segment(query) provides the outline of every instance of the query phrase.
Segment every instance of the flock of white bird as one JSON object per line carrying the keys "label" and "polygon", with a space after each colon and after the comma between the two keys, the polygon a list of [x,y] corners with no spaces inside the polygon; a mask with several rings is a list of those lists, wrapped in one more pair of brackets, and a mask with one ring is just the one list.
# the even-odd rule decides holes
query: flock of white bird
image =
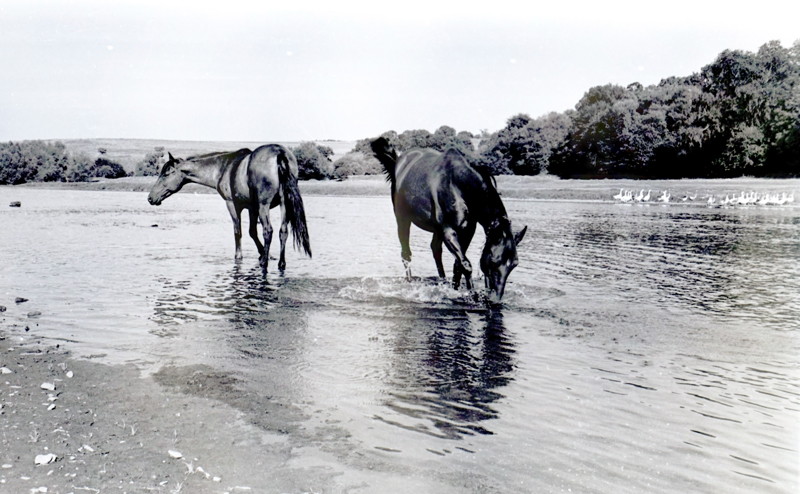
{"label": "flock of white bird", "polygon": [[[790,204],[794,202],[794,193],[773,193],[743,192],[737,195],[726,194],[724,198],[720,195],[710,194],[702,196],[699,200],[705,202],[708,206],[717,207],[721,206],[780,205]],[[664,190],[656,197],[652,197],[652,190],[640,190],[635,196],[633,190],[620,189],[619,193],[612,197],[617,201],[623,203],[641,203],[656,202],[665,203],[674,202],[694,202],[699,199],[697,191],[692,195],[686,193],[679,199],[674,200],[668,190]]]}

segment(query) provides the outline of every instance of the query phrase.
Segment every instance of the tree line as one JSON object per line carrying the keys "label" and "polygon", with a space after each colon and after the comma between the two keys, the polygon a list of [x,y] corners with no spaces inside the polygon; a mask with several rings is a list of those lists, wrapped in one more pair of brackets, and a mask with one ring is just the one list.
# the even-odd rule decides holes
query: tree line
{"label": "tree line", "polygon": [[[510,117],[505,127],[493,133],[483,130],[479,136],[444,125],[432,133],[426,130],[389,131],[382,133],[399,152],[416,147],[441,150],[453,147],[462,151],[475,166],[486,168],[494,174],[536,175],[544,172],[564,178],[701,178],[747,176],[764,177],[800,177],[800,39],[787,49],[775,40],[765,44],[756,53],[726,50],[699,72],[685,77],[669,77],[647,88],[635,82],[626,87],[610,84],[590,88],[572,109],[533,118],[523,113]],[[94,177],[116,178],[127,175],[122,166],[101,156],[94,160],[84,155],[70,156],[61,142],[28,141],[0,143],[0,184],[17,184],[29,181],[84,181]],[[378,174],[383,171],[369,148],[370,138],[359,140],[351,151],[334,162],[332,148],[309,141],[290,148],[298,160],[300,179],[342,179],[351,175]],[[157,175],[164,161],[164,147],[158,147],[137,164],[132,175]],[[481,138],[477,150],[472,144]]]}
{"label": "tree line", "polygon": [[637,82],[624,87],[610,84],[589,89],[573,109],[563,113],[553,113],[534,119],[522,114],[510,118],[505,126],[482,144],[478,159],[496,173],[534,175],[545,171],[561,177],[698,178],[747,176],[768,177],[800,176],[800,40],[788,49],[773,41],[762,46],[756,53],[726,50],[699,72],[686,77],[670,77],[653,86],[644,87]]}
{"label": "tree line", "polygon": [[[625,87],[609,84],[590,88],[571,111],[550,113],[535,119],[524,113],[509,117],[505,127],[489,135],[484,130],[478,150],[473,150],[467,132],[457,133],[445,125],[432,134],[425,131],[387,132],[383,134],[400,151],[412,147],[428,147],[442,150],[447,146],[458,147],[476,166],[488,168],[493,174],[536,175],[544,172],[564,178],[705,178],[747,176],[764,177],[800,177],[800,39],[789,49],[774,41],[765,44],[756,53],[726,50],[699,72],[686,77],[669,77],[647,88],[636,82]],[[369,155],[369,138],[357,143],[354,151]]]}

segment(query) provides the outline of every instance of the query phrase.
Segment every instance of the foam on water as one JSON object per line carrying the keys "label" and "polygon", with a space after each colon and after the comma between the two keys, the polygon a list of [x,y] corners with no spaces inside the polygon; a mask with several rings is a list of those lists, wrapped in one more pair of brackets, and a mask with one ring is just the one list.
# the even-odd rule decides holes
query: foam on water
{"label": "foam on water", "polygon": [[464,305],[471,305],[475,303],[475,294],[463,290],[456,291],[448,281],[435,278],[422,279],[415,278],[409,283],[403,278],[386,278],[364,277],[355,284],[348,285],[339,290],[338,294],[341,298],[362,302],[390,303],[394,301],[398,301],[437,306]]}

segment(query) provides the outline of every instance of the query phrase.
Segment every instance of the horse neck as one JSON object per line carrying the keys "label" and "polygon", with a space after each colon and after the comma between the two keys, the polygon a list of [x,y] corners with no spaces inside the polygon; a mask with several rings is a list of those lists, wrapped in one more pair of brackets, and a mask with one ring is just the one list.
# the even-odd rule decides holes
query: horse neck
{"label": "horse neck", "polygon": [[216,188],[222,174],[222,164],[220,161],[194,160],[188,160],[180,167],[188,181],[213,188]]}
{"label": "horse neck", "polygon": [[498,192],[494,188],[491,184],[487,184],[487,195],[481,202],[481,207],[478,209],[479,213],[476,220],[482,225],[485,230],[495,225],[496,222],[501,219],[508,216]]}

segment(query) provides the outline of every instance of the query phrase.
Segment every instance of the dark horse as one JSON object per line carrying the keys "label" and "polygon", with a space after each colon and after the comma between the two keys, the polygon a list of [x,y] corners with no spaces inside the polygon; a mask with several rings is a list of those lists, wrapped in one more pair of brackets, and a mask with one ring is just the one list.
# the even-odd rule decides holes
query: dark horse
{"label": "dark horse", "polygon": [[472,267],[465,254],[473,237],[477,223],[481,224],[487,236],[480,263],[490,301],[497,303],[502,298],[508,276],[518,263],[517,246],[525,234],[527,226],[514,236],[505,208],[491,176],[479,172],[469,164],[464,155],[455,149],[449,149],[443,153],[430,149],[411,149],[399,156],[384,137],[371,142],[371,147],[384,168],[391,185],[391,193],[407,279],[411,277],[410,265],[411,255],[409,244],[410,226],[412,222],[422,229],[433,233],[431,247],[440,277],[446,277],[442,262],[442,242],[455,257],[453,284],[457,290],[463,274],[468,289],[472,289]]}
{"label": "dark horse", "polygon": [[[310,257],[311,251],[303,204],[297,184],[298,167],[295,156],[286,148],[277,144],[268,144],[259,147],[254,151],[243,149],[233,152],[220,152],[185,158],[174,158],[171,153],[149,195],[148,200],[151,205],[160,205],[162,201],[191,182],[215,188],[225,201],[233,221],[235,241],[235,260],[242,259],[241,243],[241,211],[247,209],[249,213],[249,232],[258,249],[262,265],[266,270],[273,229],[270,222],[269,210],[280,205],[282,217],[280,232],[280,255],[278,267],[282,272],[285,268],[285,246],[288,235],[288,224],[291,223],[295,248],[301,248]],[[259,240],[257,227],[259,220],[263,228],[264,244]]]}

